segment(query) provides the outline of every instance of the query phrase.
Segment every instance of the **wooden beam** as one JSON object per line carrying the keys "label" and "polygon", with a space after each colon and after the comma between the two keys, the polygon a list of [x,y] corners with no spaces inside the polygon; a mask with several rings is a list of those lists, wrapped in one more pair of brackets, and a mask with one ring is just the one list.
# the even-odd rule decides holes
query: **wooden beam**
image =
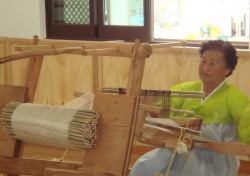
{"label": "wooden beam", "polygon": [[47,49],[53,49],[53,45],[49,44],[51,45],[48,44],[46,45],[30,45],[20,46],[16,46],[15,49],[17,51],[37,51]]}
{"label": "wooden beam", "polygon": [[62,169],[46,168],[44,172],[43,176],[110,176],[110,174],[100,173],[95,173],[88,171],[86,171],[82,169],[72,170]]}
{"label": "wooden beam", "polygon": [[45,168],[50,168],[65,169],[69,169],[74,170],[72,169],[82,168],[82,163],[71,163],[58,161],[40,160],[36,159],[16,158],[0,156],[0,173],[4,173],[22,175],[33,175],[42,176]]}
{"label": "wooden beam", "polygon": [[[196,142],[195,144],[204,148],[212,150],[223,153],[231,154],[236,155],[250,155],[250,145],[245,144],[238,142],[227,142],[229,143],[223,142]],[[196,144],[197,143],[199,144]]]}
{"label": "wooden beam", "polygon": [[0,58],[0,64],[1,64],[17,60],[25,59],[30,57],[34,57],[48,55],[52,55],[69,54],[82,54],[84,51],[85,50],[81,47],[75,47],[73,48],[66,48],[54,49],[42,50],[36,51],[24,52],[17,54],[10,55],[2,58]]}
{"label": "wooden beam", "polygon": [[[10,55],[2,58],[0,58],[0,64],[5,64],[3,63],[11,62],[17,60],[25,59],[29,57],[43,56],[46,55],[53,55],[70,54],[89,55],[111,56],[128,57],[129,57],[133,54],[128,52],[121,53],[115,48],[99,49],[85,50],[84,48],[80,47],[69,47],[71,48],[66,48],[52,49],[35,51],[25,52],[17,54]],[[139,54],[143,55],[146,53],[141,53]]]}
{"label": "wooden beam", "polygon": [[[7,56],[0,58],[0,64],[1,64],[17,60],[26,59],[24,58],[49,55],[74,54],[85,55],[92,55],[109,56],[130,57],[133,55],[133,46],[129,45],[125,45],[123,46],[118,46],[114,47],[90,49],[86,49],[85,47],[69,47],[65,48],[47,49],[43,50],[33,51],[24,52]],[[148,44],[142,44],[137,46],[135,51],[138,58],[144,58],[144,59],[148,57],[152,54],[152,49],[150,45]]]}

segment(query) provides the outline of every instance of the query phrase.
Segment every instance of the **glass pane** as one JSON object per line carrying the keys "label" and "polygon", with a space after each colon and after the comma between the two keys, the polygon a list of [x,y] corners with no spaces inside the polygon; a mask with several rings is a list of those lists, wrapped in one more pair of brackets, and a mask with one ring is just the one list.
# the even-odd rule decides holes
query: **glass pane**
{"label": "glass pane", "polygon": [[249,31],[249,0],[181,0],[154,0],[154,19],[153,34],[154,39],[196,39],[194,40],[214,39],[219,38],[219,39],[239,41],[248,41]]}
{"label": "glass pane", "polygon": [[54,13],[53,19],[54,23],[58,23],[77,24],[90,24],[90,15],[89,4],[89,0],[53,0],[53,5],[54,9],[53,13]]}
{"label": "glass pane", "polygon": [[104,25],[113,25],[132,26],[144,26],[144,0],[103,0],[104,8]]}

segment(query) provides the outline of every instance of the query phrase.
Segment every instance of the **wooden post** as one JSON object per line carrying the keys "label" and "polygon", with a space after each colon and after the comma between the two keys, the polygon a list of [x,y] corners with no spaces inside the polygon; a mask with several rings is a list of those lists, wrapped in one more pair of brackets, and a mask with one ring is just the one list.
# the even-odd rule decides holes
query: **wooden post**
{"label": "wooden post", "polygon": [[[28,62],[26,73],[26,77],[24,87],[27,87],[28,91],[25,92],[24,97],[24,102],[33,102],[35,97],[35,94],[39,78],[42,65],[43,61],[43,56],[39,56],[35,57],[32,57]],[[24,142],[23,142],[20,140],[15,140],[14,146],[13,157],[18,157],[22,156],[24,147]],[[32,43],[33,45],[37,45],[38,43],[38,36],[34,36],[33,39]],[[13,176],[15,175],[9,174],[7,175],[9,176]]]}
{"label": "wooden post", "polygon": [[[140,45],[140,40],[136,39],[134,44],[132,56],[131,63],[128,80],[127,87],[126,95],[133,96],[137,96],[137,105],[135,109],[136,109],[133,120],[131,126],[131,130],[130,139],[127,147],[128,151],[128,156],[126,161],[125,162],[125,168],[128,169],[130,161],[130,157],[132,150],[134,140],[134,136],[136,128],[136,122],[138,114],[138,109],[140,94],[142,81],[144,72],[145,62],[146,58],[150,56],[152,54],[152,50],[151,46],[147,45]],[[128,170],[124,172],[127,174]]]}
{"label": "wooden post", "polygon": [[128,81],[127,85],[127,89],[126,94],[128,95],[132,95],[136,96],[140,95],[141,85],[142,82],[146,58],[150,56],[152,53],[152,49],[150,45],[141,45],[139,40],[137,39],[136,38],[135,43],[133,48],[133,52],[131,61],[131,65],[129,73]]}
{"label": "wooden post", "polygon": [[[25,94],[25,98],[24,102],[33,102],[35,97],[35,94],[41,70],[44,56],[36,56],[38,57],[34,57],[30,58],[27,66],[26,81],[24,86],[28,88],[28,92],[26,96]],[[39,40],[38,37],[39,36],[34,36],[33,39],[32,43],[35,45],[37,45]]]}

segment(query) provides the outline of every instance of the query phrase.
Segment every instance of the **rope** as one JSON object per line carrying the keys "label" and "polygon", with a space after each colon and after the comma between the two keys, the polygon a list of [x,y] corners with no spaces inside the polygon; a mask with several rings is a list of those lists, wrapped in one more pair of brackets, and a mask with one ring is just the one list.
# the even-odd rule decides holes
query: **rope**
{"label": "rope", "polygon": [[68,149],[67,147],[63,154],[61,158],[54,158],[53,161],[63,161],[64,160],[67,153],[68,153]]}
{"label": "rope", "polygon": [[[168,176],[172,165],[176,154],[177,152],[177,145],[174,149],[174,151],[168,166],[167,170],[165,174],[165,176]],[[182,139],[182,138],[185,133],[185,129],[183,128],[181,128],[181,133],[177,143],[179,143]]]}
{"label": "rope", "polygon": [[[169,176],[169,173],[175,157],[177,152],[177,145],[174,149],[174,151],[170,161],[166,172],[165,175],[166,176]],[[185,134],[185,132],[184,128],[181,128],[181,133],[177,143],[181,141],[183,134],[184,132]],[[159,173],[157,173],[153,176],[164,176],[163,174],[158,172]]]}
{"label": "rope", "polygon": [[[186,128],[188,128],[190,121],[190,119],[188,119],[188,121],[186,125]],[[186,134],[185,136],[184,134],[183,140],[184,142],[186,138]],[[187,159],[187,154],[186,152],[184,159]],[[191,134],[191,138],[192,140],[192,136]]]}
{"label": "rope", "polygon": [[[170,170],[172,165],[177,152],[177,145],[176,146],[174,149],[174,151],[168,166],[167,170],[165,174],[165,176],[169,176]],[[185,140],[185,129],[186,127],[187,129],[190,122],[190,119],[188,119],[188,121],[185,127],[185,128],[181,128],[180,134],[177,144],[179,143],[180,143],[180,142]],[[159,173],[157,173],[153,176],[164,176],[163,174],[158,172]],[[185,160],[187,156],[188,155],[185,155]]]}

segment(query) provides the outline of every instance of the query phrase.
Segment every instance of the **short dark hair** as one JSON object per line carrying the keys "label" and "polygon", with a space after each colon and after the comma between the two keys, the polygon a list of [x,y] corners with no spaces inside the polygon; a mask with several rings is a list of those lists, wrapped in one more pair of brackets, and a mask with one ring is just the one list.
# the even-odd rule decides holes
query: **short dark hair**
{"label": "short dark hair", "polygon": [[227,77],[231,75],[237,64],[238,60],[238,56],[236,54],[236,50],[232,44],[230,42],[221,40],[209,40],[201,44],[201,47],[199,51],[201,57],[204,52],[208,50],[212,50],[219,51],[224,53],[224,59],[226,63],[226,65],[232,70],[228,73],[230,74],[224,75]]}

